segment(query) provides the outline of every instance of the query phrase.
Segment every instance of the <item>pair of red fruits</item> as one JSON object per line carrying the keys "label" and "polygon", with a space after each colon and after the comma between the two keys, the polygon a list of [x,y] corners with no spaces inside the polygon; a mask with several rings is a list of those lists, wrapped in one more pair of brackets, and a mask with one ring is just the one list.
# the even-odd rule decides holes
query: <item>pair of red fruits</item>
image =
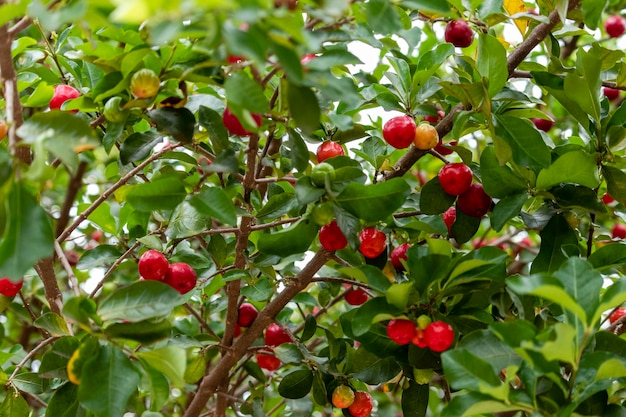
{"label": "pair of red fruits", "polygon": [[[336,387],[331,394],[331,402],[333,406],[344,410],[344,416],[345,415],[350,415],[353,417],[365,417],[369,416],[373,408],[373,398],[368,392],[359,390],[357,391],[353,390],[350,386],[342,384]],[[348,414],[345,413],[347,409]]]}
{"label": "pair of red fruits", "polygon": [[436,321],[432,322],[427,316],[420,316],[417,321],[417,325],[414,321],[406,319],[393,319],[388,322],[386,329],[387,334],[391,340],[400,345],[405,345],[412,343],[421,348],[428,348],[435,352],[443,352],[450,348],[454,341],[455,335],[453,328],[449,324],[442,321]]}
{"label": "pair of red fruits", "polygon": [[160,252],[156,250],[147,250],[140,258],[138,264],[138,270],[140,275],[143,279],[160,281],[169,285],[181,294],[185,294],[195,288],[197,281],[197,275],[193,268],[186,263],[182,262],[174,263],[170,264],[166,257]]}
{"label": "pair of red fruits", "polygon": [[[264,338],[265,344],[271,352],[273,352],[273,348],[285,343],[291,343],[292,339],[282,327],[275,323],[271,323],[265,330]],[[259,352],[256,355],[257,362],[260,368],[270,371],[274,371],[280,367],[281,363],[280,359],[272,354]]]}
{"label": "pair of red fruits", "polygon": [[[386,248],[386,235],[381,231],[372,227],[368,227],[361,230],[359,234],[359,239],[360,243],[359,250],[366,258],[374,259],[383,253]],[[321,227],[319,234],[320,245],[329,251],[334,251],[344,249],[348,243],[347,239],[340,228],[335,219],[331,222]]]}
{"label": "pair of red fruits", "polygon": [[471,217],[479,218],[483,216],[491,209],[492,203],[492,199],[484,190],[483,186],[479,183],[473,183],[473,174],[469,166],[463,163],[450,163],[443,166],[438,174],[438,180],[443,190],[448,194],[453,196],[457,196],[457,206],[459,210]]}

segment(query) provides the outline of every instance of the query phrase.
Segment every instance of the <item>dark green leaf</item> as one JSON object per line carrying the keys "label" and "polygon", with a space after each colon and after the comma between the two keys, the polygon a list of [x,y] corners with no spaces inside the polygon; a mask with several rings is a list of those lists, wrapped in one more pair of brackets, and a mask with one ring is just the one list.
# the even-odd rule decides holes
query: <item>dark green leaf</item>
{"label": "dark green leaf", "polygon": [[88,270],[114,263],[124,252],[116,246],[110,245],[102,244],[86,252],[81,256],[77,265],[77,269],[84,270]]}
{"label": "dark green leaf", "polygon": [[563,215],[559,214],[552,217],[548,223],[540,233],[541,239],[540,251],[534,260],[531,267],[531,273],[544,272],[552,272],[559,268],[564,261],[570,256],[574,256],[578,255],[578,242],[577,235],[572,229]]}
{"label": "dark green leaf", "polygon": [[594,188],[598,186],[600,182],[598,173],[596,157],[582,150],[568,152],[562,155],[547,168],[540,171],[537,178],[536,185],[537,189],[548,189],[556,185],[563,183],[572,183],[581,185],[590,188]]}
{"label": "dark green leaf", "polygon": [[610,195],[616,200],[620,202],[621,204],[626,205],[626,174],[622,171],[620,169],[605,165],[602,165],[602,173],[607,183],[607,190]]}
{"label": "dark green leaf", "polygon": [[365,4],[365,13],[369,26],[377,33],[385,35],[395,34],[402,30],[403,28],[398,12],[394,9],[394,4],[385,0],[371,0]]}
{"label": "dark green leaf", "polygon": [[4,400],[0,406],[0,415],[6,416],[17,417],[28,417],[30,413],[30,408],[28,404],[24,398],[20,394],[16,392],[10,392],[6,394]]}
{"label": "dark green leaf", "polygon": [[301,172],[305,171],[309,164],[309,151],[307,146],[299,132],[293,129],[288,129],[288,135],[289,133],[287,144],[289,149],[284,156],[290,159],[296,171]]}
{"label": "dark green leaf", "polygon": [[229,149],[225,149],[224,151],[217,155],[217,157],[213,160],[212,164],[207,167],[207,172],[235,173],[238,172],[239,167],[239,163],[235,152]]}
{"label": "dark green leaf", "polygon": [[140,184],[132,187],[127,195],[128,202],[136,209],[140,211],[171,210],[175,208],[183,200],[187,193],[184,186],[183,182],[175,177],[171,176],[158,179],[152,182]]}
{"label": "dark green leaf", "polygon": [[54,250],[53,246],[54,240],[52,227],[48,215],[22,183],[18,182],[13,184],[4,202],[8,221],[0,245],[0,267],[1,275],[15,281],[21,279],[28,270],[40,259],[52,255]]}
{"label": "dark green leaf", "polygon": [[442,360],[444,371],[448,381],[453,388],[458,389],[465,389],[480,390],[486,386],[494,388],[500,386],[501,382],[496,374],[493,370],[489,362],[473,354],[468,350],[464,348],[455,348],[457,349],[447,351],[442,354]]}
{"label": "dark green leaf", "polygon": [[241,111],[245,109],[253,113],[265,113],[269,108],[267,100],[259,84],[243,72],[239,71],[230,76],[225,83],[226,94],[228,106],[239,118]]}
{"label": "dark green leaf", "polygon": [[258,250],[264,253],[272,254],[284,257],[295,254],[302,254],[307,250],[317,235],[318,227],[312,220],[306,219],[300,221],[296,224],[274,233],[266,233],[261,235],[257,243]]}
{"label": "dark green leaf", "polygon": [[[521,166],[528,167],[536,172],[550,166],[551,159],[549,149],[537,129],[528,121],[514,117],[501,115],[494,115],[496,125],[495,127],[496,135],[507,144],[511,152],[509,156],[514,161]],[[498,149],[498,142],[495,142],[496,146],[496,153],[500,156]]]}
{"label": "dark green leaf", "polygon": [[446,193],[441,186],[437,176],[435,176],[423,186],[420,192],[420,209],[423,214],[439,214],[444,212],[455,203],[456,197]]}
{"label": "dark green leaf", "polygon": [[237,217],[235,207],[233,203],[224,190],[218,187],[209,187],[204,189],[201,193],[191,198],[191,204],[203,214],[207,214],[225,224],[232,225],[236,225]]}
{"label": "dark green leaf", "polygon": [[78,399],[78,386],[68,382],[55,391],[48,403],[48,406],[46,410],[46,417],[74,417],[85,414],[85,410],[80,405]]}
{"label": "dark green leaf", "polygon": [[257,213],[257,218],[262,219],[274,219],[284,215],[291,211],[294,208],[298,206],[298,200],[296,199],[294,194],[288,193],[282,193],[272,196],[266,203]]}
{"label": "dark green leaf", "polygon": [[481,219],[467,215],[457,208],[456,213],[456,218],[451,228],[451,236],[459,243],[464,243],[470,240],[476,233],[480,227]]}
{"label": "dark green leaf", "polygon": [[500,231],[505,225],[507,221],[519,215],[524,204],[528,199],[529,197],[527,193],[522,193],[520,194],[510,195],[501,199],[495,206],[489,218],[492,226],[496,231]]}
{"label": "dark green leaf", "polygon": [[346,210],[361,219],[368,221],[378,221],[384,219],[390,215],[404,203],[411,190],[406,181],[400,178],[395,178],[388,181],[375,184],[365,185],[355,182],[351,183],[341,192],[337,198],[337,203]]}
{"label": "dark green leaf", "polygon": [[113,338],[119,338],[137,341],[145,345],[157,342],[170,336],[172,327],[170,321],[164,318],[152,320],[146,320],[134,323],[114,323],[106,327],[104,331],[107,336]]}
{"label": "dark green leaf", "polygon": [[364,349],[358,349],[349,352],[347,360],[350,365],[348,369],[353,373],[356,379],[367,384],[374,385],[386,382],[392,379],[401,372],[400,366],[393,357],[380,358],[377,354],[371,353]]}
{"label": "dark green leaf", "polygon": [[325,194],[326,190],[323,188],[315,187],[311,182],[311,177],[305,176],[298,180],[295,187],[296,197],[301,205],[308,204],[317,200]]}
{"label": "dark green leaf", "polygon": [[288,87],[287,97],[289,105],[290,112],[297,125],[305,135],[310,135],[316,130],[320,128],[320,124],[321,110],[316,96],[312,89],[308,87],[300,86],[290,83]]}
{"label": "dark green leaf", "polygon": [[580,186],[572,184],[561,184],[548,190],[554,197],[559,206],[563,208],[579,208],[597,214],[601,214],[606,212],[606,207],[602,201],[597,197],[597,193],[591,189],[584,186]]}
{"label": "dark green leaf", "polygon": [[180,108],[168,107],[162,107],[149,112],[148,115],[157,126],[158,131],[170,136],[179,141],[185,143],[191,142],[193,138],[195,127],[195,118],[193,114],[190,110],[184,107]]}
{"label": "dark green leaf", "polygon": [[406,6],[413,8],[417,10],[432,13],[443,14],[445,15],[451,13],[450,7],[447,2],[443,2],[439,0],[402,0],[401,3]]}
{"label": "dark green leaf", "polygon": [[274,292],[275,288],[267,278],[261,277],[255,282],[245,286],[241,290],[241,294],[250,300],[262,302],[268,300]]}
{"label": "dark green leaf", "polygon": [[38,372],[42,378],[66,378],[67,374],[66,370],[68,361],[72,354],[79,347],[79,342],[77,338],[73,337],[62,337],[54,343],[52,350],[45,353],[42,359]]}
{"label": "dark green leaf", "polygon": [[209,139],[213,147],[215,154],[219,154],[224,150],[229,148],[230,146],[228,138],[228,133],[222,121],[222,118],[219,113],[212,109],[205,106],[200,106],[198,112],[198,119],[199,125],[206,129],[209,135]]}
{"label": "dark green leaf", "polygon": [[[499,412],[516,411],[520,409],[519,405],[508,405],[501,401],[496,400],[491,396],[470,391],[466,393],[461,393],[453,397],[451,401],[442,409],[441,417],[466,417],[482,415],[487,415]],[[530,404],[528,407],[532,407]]]}
{"label": "dark green leaf", "polygon": [[428,384],[419,384],[412,380],[409,380],[409,387],[404,389],[402,393],[401,403],[402,407],[402,413],[404,417],[425,417],[427,411],[429,399],[429,394],[430,392]]}
{"label": "dark green leaf", "polygon": [[210,229],[211,225],[211,216],[198,210],[190,201],[184,201],[176,207],[170,219],[166,234],[169,238],[176,239],[195,235],[203,231]]}
{"label": "dark green leaf", "polygon": [[601,247],[591,254],[588,260],[596,269],[603,271],[606,269],[626,264],[626,245],[617,243],[606,245]]}
{"label": "dark green leaf", "polygon": [[312,387],[314,378],[313,373],[310,369],[303,369],[294,371],[284,376],[278,387],[278,391],[281,396],[285,398],[294,399],[302,398],[308,394]]}
{"label": "dark green leaf", "polygon": [[120,160],[123,165],[139,161],[149,156],[156,144],[162,141],[162,136],[153,131],[148,131],[144,132],[136,132],[125,139],[120,148]]}

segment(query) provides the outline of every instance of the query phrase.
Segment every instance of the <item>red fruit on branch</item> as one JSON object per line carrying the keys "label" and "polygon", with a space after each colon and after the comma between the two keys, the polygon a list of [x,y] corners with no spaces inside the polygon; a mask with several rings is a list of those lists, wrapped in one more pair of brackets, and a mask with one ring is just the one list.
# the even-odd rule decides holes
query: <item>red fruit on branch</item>
{"label": "red fruit on branch", "polygon": [[609,37],[614,38],[620,37],[624,32],[626,28],[625,21],[621,16],[614,15],[610,16],[605,20],[604,25],[605,30]]}
{"label": "red fruit on branch", "polygon": [[471,217],[479,218],[485,215],[490,210],[492,203],[492,199],[484,190],[482,184],[474,183],[462,194],[457,198],[457,206],[459,210]]}
{"label": "red fruit on branch", "polygon": [[16,282],[12,281],[8,277],[0,278],[0,294],[9,297],[13,297],[17,295],[23,286],[23,279]]}
{"label": "red fruit on branch", "polygon": [[349,386],[345,385],[338,385],[333,391],[331,397],[331,401],[334,407],[340,408],[342,409],[347,408],[353,404],[355,399],[355,394],[353,390]]}
{"label": "red fruit on branch", "polygon": [[348,408],[348,410],[353,417],[367,417],[371,412],[373,408],[373,399],[369,393],[364,391],[356,391],[354,401]]}
{"label": "red fruit on branch", "polygon": [[551,120],[542,118],[533,118],[531,120],[537,129],[541,130],[545,132],[549,132],[553,127],[555,123]]}
{"label": "red fruit on branch", "polygon": [[332,222],[326,225],[322,226],[319,233],[319,237],[320,243],[325,249],[329,251],[333,251],[340,250],[346,247],[348,243],[347,239],[339,227],[336,221],[334,219]]}
{"label": "red fruit on branch", "polygon": [[410,320],[406,319],[391,319],[386,328],[386,332],[390,339],[396,343],[401,345],[405,345],[409,343],[415,336],[417,332],[416,326],[414,322]]}
{"label": "red fruit on branch", "polygon": [[471,169],[463,163],[451,163],[443,166],[438,173],[438,177],[441,187],[446,193],[454,196],[458,196],[468,190],[472,182],[473,175]]}
{"label": "red fruit on branch", "polygon": [[404,115],[406,116],[399,116],[392,118],[385,123],[383,127],[383,138],[388,144],[398,149],[404,149],[411,145],[415,137],[416,124],[412,117]]}
{"label": "red fruit on branch", "polygon": [[342,146],[338,142],[330,141],[326,141],[321,144],[316,151],[316,155],[318,163],[320,163],[332,157],[344,155],[344,150]]}
{"label": "red fruit on branch", "polygon": [[359,251],[367,258],[375,258],[382,254],[386,247],[386,235],[378,229],[369,227],[362,230],[359,235],[360,244]]}
{"label": "red fruit on branch", "polygon": [[620,307],[613,311],[612,313],[609,317],[609,321],[611,325],[612,324],[616,321],[620,319],[622,317],[626,315],[626,308],[624,307]]}
{"label": "red fruit on branch", "polygon": [[141,255],[138,264],[138,269],[140,276],[147,280],[157,280],[161,281],[164,280],[170,266],[166,257],[160,252],[156,250],[148,250]]}
{"label": "red fruit on branch", "polygon": [[614,101],[619,98],[621,91],[622,90],[605,87],[604,87],[602,91],[603,91],[603,95],[610,101]]}
{"label": "red fruit on branch", "polygon": [[464,48],[470,46],[473,40],[473,32],[465,20],[459,19],[457,20],[453,20],[448,23],[445,30],[444,35],[445,41],[452,44],[456,47]]}
{"label": "red fruit on branch", "polygon": [[613,227],[611,233],[612,238],[617,239],[625,239],[626,237],[626,225],[621,223],[616,223]]}
{"label": "red fruit on branch", "polygon": [[369,297],[367,293],[363,289],[359,288],[355,288],[348,290],[345,294],[344,298],[348,304],[354,306],[358,306],[363,304],[367,301]]}
{"label": "red fruit on branch", "polygon": [[[50,101],[49,106],[51,110],[60,110],[62,106],[66,101],[77,98],[81,96],[81,94],[78,90],[71,86],[63,84],[55,85],[53,96]],[[78,110],[73,110],[72,112],[76,113]]]}
{"label": "red fruit on branch", "polygon": [[270,371],[274,371],[280,367],[281,361],[275,356],[266,354],[258,353],[256,356],[257,362],[260,368]]}
{"label": "red fruit on branch", "polygon": [[[242,124],[235,114],[227,107],[224,111],[222,119],[224,125],[227,129],[232,135],[241,136],[250,136],[253,132],[248,131]],[[260,114],[252,113],[252,117],[257,127],[260,127],[261,125],[262,118]]]}
{"label": "red fruit on branch", "polygon": [[449,208],[443,213],[443,220],[447,227],[449,236],[451,233],[451,228],[456,219],[456,208],[453,206]]}
{"label": "red fruit on branch", "polygon": [[396,270],[403,271],[405,268],[401,261],[407,261],[407,257],[406,252],[412,245],[405,243],[400,245],[393,249],[391,253],[390,258],[392,264]]}
{"label": "red fruit on branch", "polygon": [[188,264],[180,262],[182,263],[174,263],[170,265],[167,273],[163,281],[172,287],[182,294],[185,294],[195,288],[197,280],[197,276],[194,270]]}
{"label": "red fruit on branch", "polygon": [[243,303],[239,306],[237,324],[242,327],[249,327],[258,316],[258,312],[257,308],[253,305],[249,303]]}
{"label": "red fruit on branch", "polygon": [[429,123],[435,125],[445,116],[445,112],[441,111],[443,110],[438,110],[436,116],[432,115],[427,115],[423,117],[424,121]]}
{"label": "red fruit on branch", "polygon": [[435,321],[427,326],[424,332],[424,336],[430,349],[435,352],[442,352],[448,349],[452,345],[455,336],[453,328],[449,324],[442,321]]}
{"label": "red fruit on branch", "polygon": [[274,347],[278,346],[284,343],[289,343],[293,341],[288,334],[282,329],[282,327],[275,323],[272,323],[266,328],[264,337],[265,345]]}

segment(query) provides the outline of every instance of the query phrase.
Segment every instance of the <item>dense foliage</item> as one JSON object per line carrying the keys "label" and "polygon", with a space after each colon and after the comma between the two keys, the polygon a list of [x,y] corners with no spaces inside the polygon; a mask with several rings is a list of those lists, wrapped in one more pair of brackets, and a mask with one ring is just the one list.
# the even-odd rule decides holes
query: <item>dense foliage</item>
{"label": "dense foliage", "polygon": [[276,415],[417,416],[626,416],[626,345],[622,304],[626,302],[626,162],[624,155],[626,132],[624,25],[618,0],[394,0],[156,0],[0,0],[0,139],[0,248],[1,370],[0,415],[65,417]]}

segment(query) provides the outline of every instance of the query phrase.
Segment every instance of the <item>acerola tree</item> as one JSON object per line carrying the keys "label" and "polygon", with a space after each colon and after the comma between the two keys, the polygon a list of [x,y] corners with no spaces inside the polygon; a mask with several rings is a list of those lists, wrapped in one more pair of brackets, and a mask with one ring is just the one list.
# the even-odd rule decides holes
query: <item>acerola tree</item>
{"label": "acerola tree", "polygon": [[618,0],[520,1],[399,0],[61,1],[0,0],[0,250],[1,368],[0,415],[128,417],[254,415],[437,416],[626,416],[626,317],[626,245],[620,232],[626,213],[626,107],[619,93],[626,88],[623,21]]}

